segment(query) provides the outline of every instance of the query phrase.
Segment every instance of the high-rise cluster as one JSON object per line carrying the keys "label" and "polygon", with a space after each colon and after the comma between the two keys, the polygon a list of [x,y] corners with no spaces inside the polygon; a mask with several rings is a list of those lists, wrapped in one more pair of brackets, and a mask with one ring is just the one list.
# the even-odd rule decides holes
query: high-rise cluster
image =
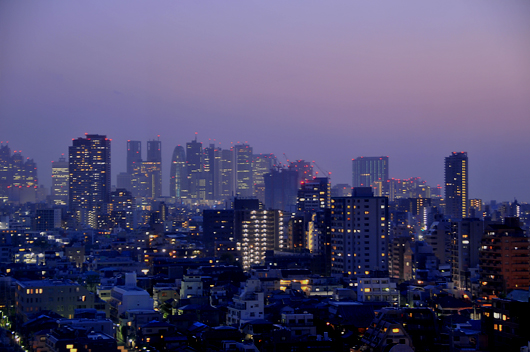
{"label": "high-rise cluster", "polygon": [[18,203],[35,202],[37,198],[37,194],[36,189],[38,188],[37,167],[33,159],[28,158],[24,159],[21,151],[15,151],[12,153],[7,143],[3,144],[0,144],[0,201],[8,201]]}

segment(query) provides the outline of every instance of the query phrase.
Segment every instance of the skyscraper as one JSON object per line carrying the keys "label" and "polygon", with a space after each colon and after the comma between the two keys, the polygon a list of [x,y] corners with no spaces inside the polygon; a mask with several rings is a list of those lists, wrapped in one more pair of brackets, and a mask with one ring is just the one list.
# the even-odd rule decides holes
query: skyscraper
{"label": "skyscraper", "polygon": [[153,199],[162,196],[162,167],[161,162],[162,160],[161,143],[162,142],[155,140],[147,142],[147,161],[142,163],[142,172],[147,179],[147,192],[146,196]]}
{"label": "skyscraper", "polygon": [[247,144],[241,144],[234,147],[236,167],[236,195],[242,197],[249,197],[253,196],[253,171],[252,173],[253,149]]}
{"label": "skyscraper", "polygon": [[175,147],[173,152],[170,170],[170,197],[183,198],[183,189],[188,189],[185,185],[187,180],[186,165],[186,159],[184,147],[180,145]]}
{"label": "skyscraper", "polygon": [[376,191],[375,194],[380,196],[386,193],[387,182],[389,178],[389,160],[388,156],[382,156],[380,157],[359,157],[352,160],[352,187],[371,187]]}
{"label": "skyscraper", "polygon": [[135,164],[137,165],[142,162],[141,146],[141,142],[139,141],[129,141],[131,140],[127,141],[127,173],[131,175],[133,174],[135,168]]}
{"label": "skyscraper", "polygon": [[445,214],[454,219],[461,219],[467,217],[468,195],[468,157],[466,152],[453,152],[450,156],[445,158],[445,195],[446,209]]}
{"label": "skyscraper", "polygon": [[69,164],[66,160],[64,156],[61,156],[58,161],[52,161],[52,188],[51,192],[52,198],[54,205],[68,205],[69,181]]}
{"label": "skyscraper", "polygon": [[97,216],[104,210],[105,204],[109,202],[111,169],[110,162],[111,151],[110,148],[110,140],[103,135],[91,135],[87,134],[85,138],[73,139],[71,148],[69,146],[69,171],[70,175],[69,190],[69,197],[70,209],[75,211],[79,222],[97,228]]}
{"label": "skyscraper", "polygon": [[188,199],[205,199],[205,188],[200,186],[200,181],[202,177],[203,167],[203,155],[202,144],[195,139],[192,141],[186,144],[186,159],[187,173]]}

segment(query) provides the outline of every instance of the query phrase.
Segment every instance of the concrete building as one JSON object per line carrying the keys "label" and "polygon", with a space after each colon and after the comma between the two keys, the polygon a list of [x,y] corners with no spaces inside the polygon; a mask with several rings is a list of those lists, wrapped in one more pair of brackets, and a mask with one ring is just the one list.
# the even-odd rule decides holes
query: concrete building
{"label": "concrete building", "polygon": [[397,290],[395,282],[391,282],[389,278],[377,278],[367,277],[365,278],[359,278],[357,288],[357,300],[360,302],[386,302],[393,306],[397,306],[399,302],[399,291]]}
{"label": "concrete building", "polygon": [[226,320],[228,325],[231,326],[240,327],[247,322],[258,319],[264,319],[264,293],[261,287],[261,283],[259,279],[248,279],[245,284],[239,295],[234,295],[233,300],[228,307],[228,311]]}
{"label": "concrete building", "polygon": [[388,271],[388,250],[387,246],[388,226],[388,197],[374,197],[370,188],[353,188],[353,197],[332,198],[331,205],[331,275],[355,275],[367,273],[371,271]]}
{"label": "concrete building", "polygon": [[39,313],[44,310],[51,310],[69,319],[73,318],[76,309],[91,308],[95,308],[95,295],[87,290],[86,288],[70,281],[63,281],[57,280],[53,281],[47,280],[39,280],[35,281],[18,281],[15,295],[17,316],[18,314],[24,322],[28,320],[28,316]]}
{"label": "concrete building", "polygon": [[136,286],[136,273],[126,273],[126,281],[124,286],[114,286],[111,291],[111,299],[109,300],[111,317],[114,321],[118,321],[120,316],[127,311],[132,310],[154,310],[154,302],[149,293],[146,291]]}
{"label": "concrete building", "polygon": [[529,260],[530,256],[529,239],[526,233],[520,228],[519,218],[504,218],[504,224],[490,224],[486,226],[485,233],[481,242],[479,256],[480,282],[481,296],[487,298],[499,297],[499,295],[505,294],[515,289],[523,289],[527,290],[530,285],[530,275],[528,275],[530,264]]}

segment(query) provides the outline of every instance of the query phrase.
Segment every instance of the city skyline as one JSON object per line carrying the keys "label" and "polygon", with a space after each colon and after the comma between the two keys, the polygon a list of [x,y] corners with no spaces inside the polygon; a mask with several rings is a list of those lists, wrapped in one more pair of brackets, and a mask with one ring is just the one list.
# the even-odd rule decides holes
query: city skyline
{"label": "city skyline", "polygon": [[125,4],[94,1],[90,4],[60,3],[49,4],[21,1],[0,3],[0,77],[0,139],[37,162],[39,183],[51,186],[51,161],[66,153],[72,139],[90,132],[109,136],[112,141],[112,184],[116,184],[116,175],[126,170],[126,140],[143,140],[143,144],[161,134],[163,194],[167,195],[171,156],[175,145],[185,145],[197,134],[205,146],[210,138],[218,138],[223,149],[246,141],[256,153],[273,153],[283,162],[283,152],[291,159],[315,160],[322,169],[332,172],[332,183],[351,183],[351,158],[386,155],[391,159],[390,178],[421,177],[432,186],[443,185],[444,158],[452,152],[466,151],[469,156],[469,198],[530,201],[529,166],[530,59],[530,24],[527,20],[530,4],[525,1],[484,1],[429,3],[413,1],[397,4],[388,1],[379,4],[338,2],[329,7],[312,1],[303,5],[272,2],[265,4],[202,4],[162,2],[154,6],[135,1]]}

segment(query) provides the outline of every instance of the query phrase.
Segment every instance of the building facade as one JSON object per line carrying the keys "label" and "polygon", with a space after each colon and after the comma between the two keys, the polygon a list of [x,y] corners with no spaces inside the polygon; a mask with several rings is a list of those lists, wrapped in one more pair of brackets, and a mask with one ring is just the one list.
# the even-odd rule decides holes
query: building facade
{"label": "building facade", "polygon": [[450,156],[445,158],[445,195],[446,209],[445,214],[449,216],[452,219],[458,219],[465,218],[468,213],[468,176],[468,157],[466,152],[453,152]]}

